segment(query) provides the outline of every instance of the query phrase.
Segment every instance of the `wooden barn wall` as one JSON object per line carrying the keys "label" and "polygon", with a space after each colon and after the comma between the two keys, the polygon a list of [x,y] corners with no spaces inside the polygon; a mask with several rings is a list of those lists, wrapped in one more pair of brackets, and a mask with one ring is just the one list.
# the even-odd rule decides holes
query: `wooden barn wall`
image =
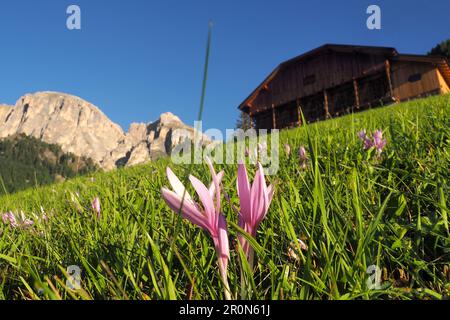
{"label": "wooden barn wall", "polygon": [[[331,51],[312,56],[306,60],[302,60],[291,64],[280,71],[268,85],[267,90],[262,90],[252,104],[254,112],[269,108],[273,105],[277,106],[291,102],[298,98],[312,95],[322,91],[326,88],[333,87],[352,80],[354,77],[358,77],[371,70],[383,66],[385,62],[385,57],[381,55],[373,55],[358,53],[348,53]],[[314,76],[316,80],[312,83],[305,86],[303,82],[309,76]]]}
{"label": "wooden barn wall", "polygon": [[254,119],[256,128],[261,129],[271,129],[273,126],[272,111],[269,110],[269,111],[262,112],[255,116]]}
{"label": "wooden barn wall", "polygon": [[330,115],[335,116],[343,115],[352,111],[354,106],[356,106],[356,100],[353,83],[351,80],[343,85],[341,85],[333,88],[327,91],[328,97],[328,105],[329,103],[328,110]]}
{"label": "wooden barn wall", "polygon": [[357,80],[358,86],[360,105],[365,106],[375,106],[379,105],[383,103],[383,101],[388,101],[387,99],[390,95],[390,90],[387,75],[385,71],[383,71],[361,78]]}
{"label": "wooden barn wall", "polygon": [[[408,62],[403,62],[399,61],[392,64],[392,79],[394,90],[394,96],[400,101],[411,98],[430,93],[439,93],[440,87],[441,85],[439,81],[437,68],[430,63]],[[419,74],[421,75],[420,79],[415,81],[411,81],[411,77]]]}
{"label": "wooden barn wall", "polygon": [[443,77],[439,70],[436,70],[438,79],[441,89],[441,93],[443,94],[448,93],[450,92],[450,88],[449,86]]}

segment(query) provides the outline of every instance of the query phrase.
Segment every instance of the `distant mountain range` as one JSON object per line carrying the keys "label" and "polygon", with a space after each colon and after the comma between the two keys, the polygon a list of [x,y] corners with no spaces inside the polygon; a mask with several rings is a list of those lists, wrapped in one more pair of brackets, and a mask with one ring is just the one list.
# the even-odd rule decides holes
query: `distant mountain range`
{"label": "distant mountain range", "polygon": [[[157,121],[149,123],[132,123],[127,133],[123,132],[120,126],[111,121],[101,110],[92,104],[78,97],[62,93],[52,92],[40,92],[33,94],[27,94],[20,98],[14,106],[0,105],[0,139],[20,134],[36,138],[50,144],[55,144],[61,147],[62,151],[78,156],[92,159],[95,164],[106,170],[110,170],[120,166],[130,166],[154,160],[159,157],[169,155],[175,146],[187,139],[193,139],[195,129],[186,125],[176,116],[169,112],[162,114]],[[175,129],[185,129],[182,131],[176,131],[174,135]],[[203,140],[208,141],[204,135]]]}

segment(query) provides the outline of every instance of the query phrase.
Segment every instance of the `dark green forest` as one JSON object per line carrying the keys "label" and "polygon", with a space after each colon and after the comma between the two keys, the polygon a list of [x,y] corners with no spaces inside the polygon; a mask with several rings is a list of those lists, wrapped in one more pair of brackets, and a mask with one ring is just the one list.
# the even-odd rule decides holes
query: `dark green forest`
{"label": "dark green forest", "polygon": [[450,60],[450,39],[447,40],[442,42],[433,48],[429,53],[431,55],[438,55],[445,56],[446,58]]}
{"label": "dark green forest", "polygon": [[87,159],[83,157],[78,157],[72,154],[64,153],[58,145],[48,144],[38,139],[22,135],[17,135],[0,141],[0,194],[12,193],[32,187],[44,185],[62,181],[66,179],[96,171],[99,169],[91,159]]}

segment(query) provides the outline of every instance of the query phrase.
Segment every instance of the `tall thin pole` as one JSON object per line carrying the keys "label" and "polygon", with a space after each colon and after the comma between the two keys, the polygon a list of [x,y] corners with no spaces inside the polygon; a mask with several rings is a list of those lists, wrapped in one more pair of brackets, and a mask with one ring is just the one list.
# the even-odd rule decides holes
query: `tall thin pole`
{"label": "tall thin pole", "polygon": [[207,43],[206,54],[204,68],[203,79],[201,97],[199,110],[197,120],[199,123],[202,119],[202,117],[206,92],[206,88],[208,76],[209,63],[210,51],[212,34],[213,22],[211,21],[210,20],[209,25]]}
{"label": "tall thin pole", "polygon": [[[198,134],[203,134],[200,132],[200,124],[202,120],[203,111],[206,92],[206,87],[208,75],[209,59],[210,55],[212,32],[213,24],[211,20],[209,23],[207,43],[205,60],[204,67],[202,87],[200,103],[194,134],[194,148],[195,150],[196,136]],[[176,223],[174,229],[174,237],[172,238],[171,249],[175,244],[178,233],[178,228],[180,227],[181,217],[181,213],[183,208],[186,195],[186,187],[185,189],[182,198],[179,210],[178,211],[178,215],[174,216],[174,219],[176,219]],[[184,181],[185,186],[189,181],[189,177],[192,171],[194,162],[191,155],[191,159],[190,165],[186,168],[185,172]],[[171,264],[171,258],[167,261]]]}

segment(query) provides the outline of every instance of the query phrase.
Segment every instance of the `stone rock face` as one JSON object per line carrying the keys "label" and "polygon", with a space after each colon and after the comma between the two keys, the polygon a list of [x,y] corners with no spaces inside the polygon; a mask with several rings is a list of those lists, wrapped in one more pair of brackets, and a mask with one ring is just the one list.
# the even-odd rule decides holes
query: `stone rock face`
{"label": "stone rock face", "polygon": [[0,104],[0,124],[2,124],[5,120],[5,119],[12,109],[14,107],[8,105]]}
{"label": "stone rock face", "polygon": [[[156,160],[161,157],[169,155],[176,146],[185,141],[185,139],[194,140],[195,129],[186,125],[176,116],[169,112],[162,114],[158,120],[149,124],[139,123],[131,123],[128,133],[126,133],[124,138],[119,141],[117,147],[111,150],[101,161],[102,165],[105,169],[110,169],[120,166],[130,166]],[[211,142],[205,135],[200,134],[199,138],[203,140],[203,145],[207,145]]]}
{"label": "stone rock face", "polygon": [[151,156],[150,151],[148,145],[146,141],[142,141],[136,146],[132,149],[129,157],[126,163],[126,166],[132,166],[138,164],[143,163],[151,159]]}
{"label": "stone rock face", "polygon": [[[170,113],[163,113],[158,120],[150,124],[138,123],[132,123],[127,134],[120,127],[114,123],[95,106],[77,97],[61,93],[49,92],[40,92],[35,94],[29,94],[20,98],[14,107],[4,105],[0,105],[0,138],[22,133],[42,140],[46,142],[60,145],[63,151],[90,158],[106,171],[121,166],[129,166],[143,163],[154,160],[159,157],[169,155],[174,147],[186,138],[193,140],[195,129],[184,124],[177,116]],[[208,143],[208,139],[202,135],[203,142]]]}

